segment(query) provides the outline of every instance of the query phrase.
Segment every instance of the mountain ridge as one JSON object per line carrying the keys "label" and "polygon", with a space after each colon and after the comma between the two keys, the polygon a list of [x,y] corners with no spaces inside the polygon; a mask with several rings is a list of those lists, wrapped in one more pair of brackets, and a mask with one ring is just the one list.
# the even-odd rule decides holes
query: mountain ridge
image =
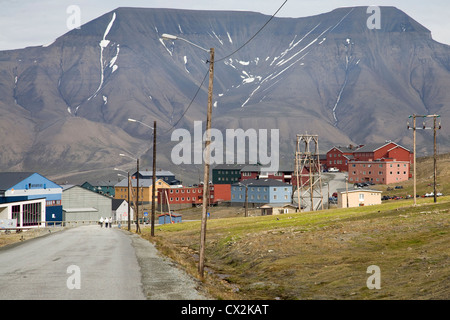
{"label": "mountain ridge", "polygon": [[[412,135],[405,127],[410,114],[440,113],[443,121],[450,116],[444,103],[450,98],[446,89],[450,83],[450,47],[434,41],[429,30],[395,7],[381,7],[381,30],[367,29],[367,7],[337,8],[330,12],[303,18],[275,18],[251,41],[232,56],[226,57],[249,40],[270,17],[256,12],[137,8],[117,8],[59,37],[50,45],[0,52],[0,109],[4,115],[0,123],[0,135],[10,137],[1,141],[0,169],[40,169],[46,174],[61,174],[53,170],[67,170],[71,175],[78,170],[127,165],[127,161],[115,155],[124,151],[142,156],[149,164],[152,158],[141,149],[150,149],[148,128],[127,122],[128,117],[150,124],[158,120],[158,166],[180,172],[190,168],[174,166],[170,160],[170,152],[175,143],[170,140],[171,129],[182,128],[192,130],[194,120],[205,120],[207,87],[204,82],[190,109],[186,110],[208,69],[208,54],[181,41],[161,41],[161,33],[172,33],[206,48],[214,47],[216,52],[214,87],[213,127],[223,131],[228,128],[279,128],[281,161],[292,165],[296,134],[307,132],[319,134],[322,154],[335,144],[383,142],[391,139],[408,147],[412,145]],[[418,138],[418,151],[429,154],[431,134],[424,131]],[[443,127],[440,133],[441,151],[448,140],[448,128]],[[73,127],[75,123],[88,132],[77,135]],[[99,139],[90,139],[89,132]],[[52,135],[63,135],[58,140]]]}

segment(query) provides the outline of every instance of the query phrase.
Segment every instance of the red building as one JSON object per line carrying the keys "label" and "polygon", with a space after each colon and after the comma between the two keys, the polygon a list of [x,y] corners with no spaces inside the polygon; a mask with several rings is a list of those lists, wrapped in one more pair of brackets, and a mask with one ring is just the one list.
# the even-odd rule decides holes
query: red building
{"label": "red building", "polygon": [[335,146],[328,151],[326,155],[326,162],[327,168],[336,168],[340,171],[346,172],[348,169],[348,162],[353,159],[353,155],[357,147],[351,146],[351,145],[347,147]]}
{"label": "red building", "polygon": [[391,141],[387,141],[386,143],[382,144],[365,145],[358,149],[354,151],[353,156],[355,161],[367,161],[385,159],[394,159],[398,161],[406,161],[413,165],[414,154],[407,149],[400,145],[396,143]]}
{"label": "red building", "polygon": [[388,184],[406,181],[411,177],[410,171],[410,167],[414,159],[414,154],[402,146],[392,141],[388,141],[383,144],[371,145],[366,145],[359,148],[353,153],[353,158],[349,163],[348,167],[349,177],[349,181],[354,183],[361,182],[370,181],[377,184]]}
{"label": "red building", "polygon": [[[168,211],[169,205],[171,210],[175,210],[188,207],[199,205],[203,204],[203,185],[198,187],[187,187],[165,188],[158,189],[158,198],[159,210]],[[231,184],[216,184],[214,185],[210,185],[210,205],[216,205],[222,202],[227,202],[231,200]]]}

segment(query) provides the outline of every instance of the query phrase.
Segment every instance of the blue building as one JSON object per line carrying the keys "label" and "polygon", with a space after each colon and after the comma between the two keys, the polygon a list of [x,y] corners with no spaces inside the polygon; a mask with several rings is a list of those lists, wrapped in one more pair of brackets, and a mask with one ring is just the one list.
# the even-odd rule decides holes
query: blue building
{"label": "blue building", "polygon": [[246,200],[246,191],[247,193],[247,200],[249,205],[262,204],[291,203],[292,195],[292,185],[287,184],[277,180],[271,179],[248,179],[231,185],[231,203],[244,204]]}
{"label": "blue building", "polygon": [[158,223],[161,224],[179,223],[182,222],[182,215],[180,214],[174,213],[168,214],[170,213],[165,213],[158,216]]}
{"label": "blue building", "polygon": [[[48,179],[37,173],[29,172],[5,172],[0,174],[0,203],[8,203],[39,199],[45,199],[45,221],[48,222],[54,221],[61,222],[63,218],[61,201],[62,193],[62,187]],[[27,221],[22,221],[22,223],[27,223]]]}

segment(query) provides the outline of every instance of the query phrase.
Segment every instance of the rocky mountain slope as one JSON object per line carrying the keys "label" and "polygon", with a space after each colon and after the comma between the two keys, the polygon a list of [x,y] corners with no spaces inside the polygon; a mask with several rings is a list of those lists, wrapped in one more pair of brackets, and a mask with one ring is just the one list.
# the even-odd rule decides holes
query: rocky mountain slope
{"label": "rocky mountain slope", "polygon": [[[353,7],[305,18],[274,18],[261,33],[240,49],[270,17],[254,12],[198,11],[165,9],[119,8],[63,35],[50,45],[0,52],[0,170],[37,170],[42,173],[60,178],[83,172],[88,176],[94,171],[110,176],[113,167],[130,163],[129,159],[118,157],[119,152],[143,156],[143,165],[151,163],[151,153],[145,154],[151,143],[151,129],[126,121],[131,117],[148,124],[158,121],[158,167],[172,170],[181,176],[190,171],[197,178],[197,169],[187,166],[174,166],[170,159],[170,153],[176,142],[169,142],[173,128],[185,128],[193,132],[193,122],[206,120],[207,78],[189,109],[189,104],[207,72],[209,54],[182,41],[161,41],[161,33],[174,34],[206,48],[215,47],[214,109],[212,126],[226,133],[224,129],[280,129],[280,163],[292,164],[296,134],[310,133],[319,135],[320,151],[325,152],[334,144],[382,142],[390,139],[412,148],[412,132],[406,129],[409,114],[440,114],[443,125],[438,137],[440,151],[448,150],[450,129],[444,125],[450,114],[447,103],[450,99],[450,47],[433,41],[430,31],[395,7],[381,7],[381,29],[368,29],[366,7]],[[418,152],[423,153],[432,152],[432,129],[418,132]]]}

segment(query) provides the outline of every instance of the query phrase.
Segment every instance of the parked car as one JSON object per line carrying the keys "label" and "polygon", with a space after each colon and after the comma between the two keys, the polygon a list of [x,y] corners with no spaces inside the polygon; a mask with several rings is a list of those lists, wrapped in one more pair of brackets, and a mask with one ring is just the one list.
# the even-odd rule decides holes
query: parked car
{"label": "parked car", "polygon": [[338,200],[336,197],[330,197],[329,199],[329,203],[333,204],[337,204]]}
{"label": "parked car", "polygon": [[395,189],[403,189],[403,186],[395,186]]}
{"label": "parked car", "polygon": [[339,172],[339,169],[334,167],[330,168],[329,167],[328,172]]}

